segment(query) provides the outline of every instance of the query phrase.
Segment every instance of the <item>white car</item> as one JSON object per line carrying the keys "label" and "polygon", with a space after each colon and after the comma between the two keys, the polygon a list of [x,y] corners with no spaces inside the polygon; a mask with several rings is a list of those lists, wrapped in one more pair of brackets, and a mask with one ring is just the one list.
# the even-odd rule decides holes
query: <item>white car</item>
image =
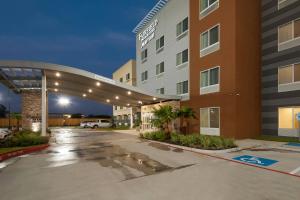
{"label": "white car", "polygon": [[7,129],[0,129],[0,139],[4,139],[10,135],[11,133],[11,131]]}
{"label": "white car", "polygon": [[91,121],[84,121],[80,123],[80,127],[84,128],[88,128],[88,123],[93,122]]}
{"label": "white car", "polygon": [[88,122],[85,127],[92,128],[108,128],[112,126],[112,124],[109,120],[101,119],[99,120],[97,120],[93,122]]}

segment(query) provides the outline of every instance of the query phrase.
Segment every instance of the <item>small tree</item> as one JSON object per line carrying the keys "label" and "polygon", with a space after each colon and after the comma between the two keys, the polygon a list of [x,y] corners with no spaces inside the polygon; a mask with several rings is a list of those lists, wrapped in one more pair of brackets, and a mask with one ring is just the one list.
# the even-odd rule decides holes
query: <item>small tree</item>
{"label": "small tree", "polygon": [[17,113],[12,113],[12,118],[17,120],[17,128],[16,126],[17,130],[18,132],[20,128],[20,121],[22,118],[21,114]]}
{"label": "small tree", "polygon": [[182,108],[177,110],[177,116],[183,119],[182,125],[183,133],[186,134],[189,132],[189,120],[192,119],[196,119],[196,117],[195,113],[192,108],[186,107],[182,107]]}
{"label": "small tree", "polygon": [[171,132],[170,123],[177,117],[176,114],[173,109],[172,106],[168,105],[164,105],[166,106],[161,106],[158,108],[154,108],[153,111],[154,117],[151,121],[151,122],[155,127],[159,128],[165,132],[168,138],[169,137]]}

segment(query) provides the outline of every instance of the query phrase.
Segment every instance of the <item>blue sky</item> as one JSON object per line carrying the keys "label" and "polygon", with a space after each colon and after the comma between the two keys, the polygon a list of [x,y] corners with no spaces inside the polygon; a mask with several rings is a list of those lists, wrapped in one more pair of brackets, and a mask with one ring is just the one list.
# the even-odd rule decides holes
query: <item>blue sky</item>
{"label": "blue sky", "polygon": [[[111,78],[111,73],[124,63],[131,58],[135,58],[135,35],[131,32],[135,26],[155,4],[158,0],[47,0],[1,0],[0,17],[0,59],[7,59],[30,60],[48,62],[77,67]],[[87,114],[107,114],[111,113],[111,107],[105,106],[91,102],[81,100],[76,98],[72,98],[73,103],[72,108],[66,111],[73,112],[79,112]],[[0,103],[6,105],[9,100],[12,106],[12,110],[20,111],[20,99],[16,96],[12,94],[8,100],[6,89],[2,86],[0,89]],[[62,112],[56,102],[56,97],[52,96],[49,101],[50,112]],[[84,110],[82,104],[85,103]]]}

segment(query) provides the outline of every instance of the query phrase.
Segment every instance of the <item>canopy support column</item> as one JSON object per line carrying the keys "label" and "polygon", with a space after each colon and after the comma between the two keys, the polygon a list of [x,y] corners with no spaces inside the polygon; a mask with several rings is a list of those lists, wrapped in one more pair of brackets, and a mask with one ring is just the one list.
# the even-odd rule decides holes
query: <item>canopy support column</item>
{"label": "canopy support column", "polygon": [[130,128],[133,128],[134,124],[134,122],[133,117],[134,119],[133,113],[133,109],[131,106],[130,111]]}
{"label": "canopy support column", "polygon": [[41,112],[42,110],[41,115],[41,132],[42,136],[46,136],[47,134],[47,92],[46,77],[44,74],[42,77],[42,102],[41,106],[42,104]]}

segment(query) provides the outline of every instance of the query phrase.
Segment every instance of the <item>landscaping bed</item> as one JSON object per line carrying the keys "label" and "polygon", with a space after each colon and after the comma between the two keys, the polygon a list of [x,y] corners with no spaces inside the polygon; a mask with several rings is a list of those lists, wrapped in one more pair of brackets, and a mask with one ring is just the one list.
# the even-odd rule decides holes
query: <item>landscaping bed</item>
{"label": "landscaping bed", "polygon": [[211,136],[196,134],[186,135],[175,133],[171,133],[169,138],[163,131],[155,131],[157,132],[152,132],[141,134],[140,137],[145,139],[157,141],[164,142],[177,145],[194,148],[206,150],[220,150],[229,149],[237,147],[233,139],[230,139],[217,136]]}

